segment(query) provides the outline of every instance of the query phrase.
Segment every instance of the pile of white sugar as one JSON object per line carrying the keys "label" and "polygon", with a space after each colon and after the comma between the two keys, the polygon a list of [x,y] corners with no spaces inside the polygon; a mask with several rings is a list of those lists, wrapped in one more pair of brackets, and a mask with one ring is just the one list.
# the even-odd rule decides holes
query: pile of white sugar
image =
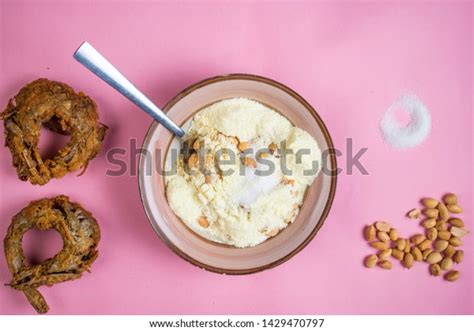
{"label": "pile of white sugar", "polygon": [[[406,94],[397,99],[384,113],[380,122],[380,127],[384,140],[393,147],[398,150],[402,150],[417,146],[423,142],[429,135],[431,128],[431,116],[427,107],[413,94]],[[410,117],[409,121],[407,125],[401,125],[394,114],[401,109],[406,111]]]}

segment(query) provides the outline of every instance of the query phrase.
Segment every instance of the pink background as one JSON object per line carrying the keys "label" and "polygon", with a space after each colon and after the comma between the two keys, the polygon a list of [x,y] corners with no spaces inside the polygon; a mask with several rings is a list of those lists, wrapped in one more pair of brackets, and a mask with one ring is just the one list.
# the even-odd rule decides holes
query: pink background
{"label": "pink background", "polygon": [[[473,314],[473,235],[465,239],[465,261],[459,267],[462,274],[459,281],[451,283],[429,276],[426,263],[406,270],[396,263],[392,271],[368,270],[362,266],[362,258],[373,251],[360,237],[364,224],[383,218],[390,220],[405,236],[420,231],[418,224],[403,217],[404,213],[417,205],[418,199],[426,195],[439,196],[447,191],[457,192],[465,209],[464,219],[472,229],[472,6],[469,2],[432,3],[270,2],[196,2],[72,1],[67,4],[56,2],[2,0],[0,10],[1,47],[0,100],[2,106],[27,82],[42,76],[63,81],[90,95],[99,104],[101,120],[110,127],[103,149],[81,178],[71,175],[41,187],[17,180],[8,149],[1,148],[0,234],[3,238],[12,216],[32,200],[62,194],[69,195],[94,213],[101,225],[100,257],[83,279],[41,289],[54,314],[284,314]],[[312,243],[298,255],[280,267],[262,273],[246,276],[224,276],[203,271],[181,260],[162,244],[148,223],[140,202],[136,176],[107,177],[106,151],[113,147],[127,147],[130,138],[136,138],[140,144],[151,121],[148,117],[73,60],[72,53],[83,40],[91,42],[160,106],[187,86],[209,76],[233,72],[246,72],[270,77],[292,87],[313,104],[327,124],[337,147],[346,152],[345,138],[354,138],[354,148],[369,147],[362,160],[370,175],[340,175],[334,204],[326,223]],[[398,96],[406,92],[416,93],[432,111],[433,133],[423,145],[405,152],[394,151],[382,141],[378,129],[379,116]],[[57,235],[49,233],[28,235],[26,247],[36,261],[54,253],[61,246]],[[0,314],[30,314],[34,312],[22,293],[0,286]],[[3,256],[0,260],[0,283],[9,282],[10,276]],[[345,168],[344,157],[338,161]]]}

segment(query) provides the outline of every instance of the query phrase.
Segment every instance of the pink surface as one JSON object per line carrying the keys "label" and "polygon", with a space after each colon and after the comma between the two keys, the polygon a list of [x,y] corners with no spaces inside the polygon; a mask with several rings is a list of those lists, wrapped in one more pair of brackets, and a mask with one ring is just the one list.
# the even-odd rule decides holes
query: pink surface
{"label": "pink surface", "polygon": [[[0,155],[1,194],[0,201],[0,233],[3,238],[11,217],[31,200],[65,193],[91,210],[100,222],[103,236],[100,246],[100,257],[83,279],[41,289],[54,314],[223,314],[227,313],[312,314],[469,314],[473,314],[473,235],[465,239],[465,262],[459,266],[462,274],[459,282],[451,283],[429,276],[426,263],[407,271],[396,263],[392,271],[368,270],[362,266],[362,258],[373,251],[360,237],[363,224],[382,218],[390,220],[405,236],[420,230],[416,223],[402,217],[424,195],[439,196],[448,190],[458,193],[466,211],[463,217],[472,230],[472,6],[469,2],[433,3],[301,3],[133,2],[31,2],[2,0],[0,10],[1,47],[0,102],[4,106],[23,84],[41,76],[63,81],[95,98],[100,108],[101,120],[110,127],[102,152],[81,178],[71,175],[41,187],[18,181],[8,151],[2,147]],[[298,255],[280,267],[262,273],[241,277],[223,276],[200,270],[177,257],[156,237],[142,210],[136,176],[107,177],[105,151],[113,147],[126,147],[130,138],[136,138],[140,144],[150,123],[149,118],[74,61],[70,55],[83,40],[88,40],[101,51],[160,106],[188,85],[209,76],[232,72],[248,72],[273,78],[295,89],[317,109],[328,126],[336,145],[345,153],[345,138],[353,138],[355,148],[369,147],[362,160],[370,175],[344,174],[339,177],[336,198],[328,219],[314,241]],[[415,92],[432,111],[433,132],[423,146],[398,153],[383,143],[378,130],[378,117],[403,92]],[[34,312],[21,293],[2,286],[0,290],[0,314],[28,314]],[[35,243],[42,247],[35,260],[55,251],[31,234],[29,252]],[[10,278],[5,261],[0,258],[0,281],[5,284]],[[338,158],[340,165],[345,168],[343,157]]]}

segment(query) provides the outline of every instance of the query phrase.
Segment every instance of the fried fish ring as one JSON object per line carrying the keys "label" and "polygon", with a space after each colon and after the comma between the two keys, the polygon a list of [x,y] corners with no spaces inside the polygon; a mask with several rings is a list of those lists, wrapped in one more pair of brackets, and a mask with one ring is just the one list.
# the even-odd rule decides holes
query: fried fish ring
{"label": "fried fish ring", "polygon": [[[41,78],[24,86],[15,97],[10,100],[4,112],[0,114],[0,118],[4,120],[6,142],[4,143],[11,151],[13,164],[17,170],[18,177],[24,181],[28,180],[33,184],[45,185],[51,178],[60,178],[70,172],[87,167],[89,161],[95,157],[99,151],[105,135],[106,127],[98,121],[97,107],[93,100],[81,92],[75,93],[73,89],[66,84]],[[49,159],[43,160],[40,155],[38,148],[40,130],[43,125],[48,128],[59,133],[71,136],[70,142],[58,151],[56,155]]]}
{"label": "fried fish ring", "polygon": [[[54,198],[34,201],[13,217],[4,240],[4,247],[7,263],[12,276],[11,282],[7,285],[17,290],[23,291],[28,300],[38,313],[46,313],[49,308],[44,298],[36,288],[43,285],[51,286],[57,283],[80,278],[83,272],[87,271],[98,255],[97,247],[100,239],[100,229],[92,214],[84,209],[77,203],[70,202],[68,196],[58,196]],[[61,234],[64,244],[62,250],[53,257],[37,265],[28,265],[22,247],[22,239],[25,233],[35,227],[41,230],[55,229]]]}

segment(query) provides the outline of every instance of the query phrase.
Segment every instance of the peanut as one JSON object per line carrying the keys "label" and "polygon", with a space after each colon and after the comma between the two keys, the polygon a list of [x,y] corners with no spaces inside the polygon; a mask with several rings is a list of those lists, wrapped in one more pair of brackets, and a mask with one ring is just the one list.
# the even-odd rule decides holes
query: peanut
{"label": "peanut", "polygon": [[448,240],[451,238],[451,233],[449,231],[445,230],[440,230],[442,231],[438,231],[438,237],[439,239]]}
{"label": "peanut", "polygon": [[389,235],[385,232],[378,231],[377,234],[377,238],[381,241],[386,242],[386,243],[390,241],[390,239]]}
{"label": "peanut", "polygon": [[430,218],[421,222],[421,225],[425,228],[427,229],[435,227],[437,223],[435,218]]}
{"label": "peanut", "polygon": [[388,222],[380,221],[379,221],[375,223],[375,225],[376,229],[383,232],[388,232],[391,230],[391,226]]}
{"label": "peanut", "polygon": [[404,252],[395,248],[393,248],[392,251],[392,256],[398,260],[402,261],[404,257]]}
{"label": "peanut", "polygon": [[379,253],[378,256],[380,260],[385,260],[389,257],[390,257],[392,253],[392,249],[389,248],[389,249],[384,250]]}
{"label": "peanut", "polygon": [[432,254],[430,253],[434,251],[430,248],[428,248],[424,250],[423,249],[422,254],[423,260],[426,260],[429,254]]}
{"label": "peanut", "polygon": [[375,225],[367,225],[364,230],[364,238],[369,242],[374,240],[376,236],[376,230],[374,226]]}
{"label": "peanut", "polygon": [[388,244],[384,242],[378,241],[370,243],[370,246],[376,249],[380,250],[384,250],[388,249]]}
{"label": "peanut", "polygon": [[207,228],[209,226],[209,222],[208,222],[206,217],[203,216],[199,218],[198,222],[202,227]]}
{"label": "peanut", "polygon": [[430,240],[424,240],[423,242],[418,245],[418,248],[423,251],[424,250],[431,247],[432,243],[432,241]]}
{"label": "peanut", "polygon": [[420,249],[415,246],[411,248],[411,253],[413,256],[415,261],[421,261],[423,260],[423,256],[421,251],[420,250]]}
{"label": "peanut", "polygon": [[378,260],[378,257],[375,255],[371,255],[367,257],[366,256],[365,262],[365,266],[368,268],[373,268],[376,264]]}
{"label": "peanut", "polygon": [[435,276],[436,277],[440,276],[441,274],[441,269],[439,265],[437,264],[433,264],[429,267],[431,275]]}
{"label": "peanut", "polygon": [[437,207],[439,211],[439,218],[444,221],[447,221],[449,218],[449,212],[446,206],[443,202],[440,202]]}
{"label": "peanut", "polygon": [[464,236],[468,234],[469,232],[468,230],[464,228],[460,228],[455,226],[453,226],[450,228],[450,232],[454,237],[458,237],[459,238]]}
{"label": "peanut", "polygon": [[422,234],[416,234],[414,235],[410,238],[410,239],[413,244],[418,245],[424,241],[426,239],[424,235]]}
{"label": "peanut", "polygon": [[391,229],[389,233],[389,236],[392,241],[396,241],[399,237],[399,234],[397,230],[395,229]]}
{"label": "peanut", "polygon": [[459,214],[463,212],[463,208],[460,206],[456,204],[454,205],[449,204],[451,205],[447,205],[447,209],[452,213],[455,214]]}
{"label": "peanut", "polygon": [[457,250],[453,256],[452,257],[453,261],[458,264],[462,262],[464,255],[464,251],[462,250]]}
{"label": "peanut", "polygon": [[256,168],[257,165],[255,160],[252,158],[248,157],[244,157],[243,160],[243,164],[248,167],[252,168]]}
{"label": "peanut", "polygon": [[462,242],[460,238],[456,237],[451,237],[449,240],[449,242],[452,246],[457,247],[461,246],[462,244]]}
{"label": "peanut", "polygon": [[401,238],[398,238],[400,239],[396,240],[395,244],[398,250],[403,251],[404,251],[406,243],[405,239]]}
{"label": "peanut", "polygon": [[445,279],[448,281],[453,282],[457,280],[460,276],[460,272],[456,270],[452,270],[445,275]]}
{"label": "peanut", "polygon": [[392,268],[392,264],[391,262],[387,260],[383,260],[378,263],[379,266],[384,269],[389,270]]}
{"label": "peanut", "polygon": [[455,246],[449,245],[444,251],[444,256],[451,257],[453,257],[455,255],[456,251],[457,250],[453,247]]}
{"label": "peanut", "polygon": [[432,241],[436,239],[438,234],[438,232],[436,228],[431,228],[427,230],[427,238]]}
{"label": "peanut", "polygon": [[441,254],[439,252],[433,251],[435,252],[430,253],[427,258],[426,261],[430,264],[434,264],[439,263],[442,259],[443,258]]}
{"label": "peanut", "polygon": [[410,253],[406,253],[405,255],[402,263],[405,267],[405,268],[409,269],[413,266],[414,262],[414,258],[412,254]]}
{"label": "peanut", "polygon": [[440,264],[442,270],[446,271],[452,268],[453,264],[453,260],[449,257],[444,257]]}
{"label": "peanut", "polygon": [[449,242],[445,240],[436,240],[435,245],[434,243],[435,249],[436,251],[441,252],[445,250],[449,245]]}
{"label": "peanut", "polygon": [[188,162],[188,164],[189,168],[193,168],[197,166],[198,164],[199,159],[197,154],[195,153],[194,153],[189,157]]}
{"label": "peanut", "polygon": [[244,141],[245,142],[240,142],[237,147],[238,147],[239,150],[243,152],[244,151],[250,148],[251,146],[252,145],[248,142]]}
{"label": "peanut", "polygon": [[448,222],[453,226],[460,227],[458,228],[463,228],[465,226],[463,221],[461,219],[457,218],[450,218]]}
{"label": "peanut", "polygon": [[427,208],[423,210],[423,214],[429,218],[435,219],[437,218],[439,214],[439,210],[434,208]]}
{"label": "peanut", "polygon": [[407,239],[405,239],[406,243],[404,250],[405,253],[409,253],[411,249],[410,245],[410,241]]}
{"label": "peanut", "polygon": [[437,200],[433,198],[425,198],[421,200],[421,202],[425,207],[430,208],[436,208],[438,204],[438,200]]}
{"label": "peanut", "polygon": [[447,205],[456,205],[458,203],[458,199],[456,195],[453,193],[448,193],[444,195],[443,200]]}
{"label": "peanut", "polygon": [[420,217],[421,213],[420,209],[416,208],[411,210],[407,213],[407,216],[412,219],[418,219]]}
{"label": "peanut", "polygon": [[448,229],[448,226],[446,222],[441,220],[439,221],[437,221],[436,224],[435,228],[439,231],[446,230]]}
{"label": "peanut", "polygon": [[199,140],[197,139],[196,139],[193,144],[192,147],[193,149],[197,151],[198,149],[199,151],[200,145],[201,145]]}

